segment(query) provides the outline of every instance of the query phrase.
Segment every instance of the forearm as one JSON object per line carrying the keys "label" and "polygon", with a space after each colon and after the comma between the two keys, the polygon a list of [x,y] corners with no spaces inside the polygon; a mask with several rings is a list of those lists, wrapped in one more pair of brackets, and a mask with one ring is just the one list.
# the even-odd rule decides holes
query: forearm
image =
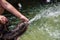
{"label": "forearm", "polygon": [[4,0],[4,1],[1,2],[2,7],[13,14],[19,18],[22,16],[24,16],[14,8],[11,4]]}

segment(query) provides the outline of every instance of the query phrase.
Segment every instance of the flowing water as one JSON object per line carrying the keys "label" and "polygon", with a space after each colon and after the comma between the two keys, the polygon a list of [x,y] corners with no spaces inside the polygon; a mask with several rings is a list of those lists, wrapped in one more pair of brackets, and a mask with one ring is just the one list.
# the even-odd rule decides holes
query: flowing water
{"label": "flowing water", "polygon": [[[19,39],[22,40],[60,40],[60,4],[56,4],[58,5],[54,5],[50,7],[46,8],[43,7],[43,9],[36,8],[35,11],[33,11],[34,14],[36,12],[36,15],[31,19],[30,19],[29,23],[31,24],[28,29],[26,33]],[[38,9],[40,11],[36,11]],[[32,13],[31,11],[30,13]]]}
{"label": "flowing water", "polygon": [[[27,13],[29,13],[29,15],[27,15],[30,19],[29,23],[31,24],[29,25],[27,32],[23,35],[20,37],[20,40],[60,40],[60,3],[58,3],[57,5],[53,4],[52,6],[48,6],[47,4],[46,6],[43,7],[43,6],[35,7],[35,8],[31,8],[30,11],[27,10]],[[17,22],[19,22],[18,20]],[[35,14],[35,15],[34,15]],[[32,17],[31,16],[32,16]],[[34,16],[34,17],[33,17]],[[31,18],[30,17],[31,17]],[[15,22],[14,22],[15,23]]]}

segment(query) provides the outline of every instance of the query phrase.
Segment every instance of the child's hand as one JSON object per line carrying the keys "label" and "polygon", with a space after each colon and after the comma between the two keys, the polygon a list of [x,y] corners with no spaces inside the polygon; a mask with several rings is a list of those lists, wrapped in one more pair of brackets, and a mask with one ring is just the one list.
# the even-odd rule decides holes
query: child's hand
{"label": "child's hand", "polygon": [[1,24],[5,24],[8,20],[5,16],[0,15],[0,22]]}
{"label": "child's hand", "polygon": [[24,16],[21,16],[20,19],[24,22],[28,22],[30,20]]}

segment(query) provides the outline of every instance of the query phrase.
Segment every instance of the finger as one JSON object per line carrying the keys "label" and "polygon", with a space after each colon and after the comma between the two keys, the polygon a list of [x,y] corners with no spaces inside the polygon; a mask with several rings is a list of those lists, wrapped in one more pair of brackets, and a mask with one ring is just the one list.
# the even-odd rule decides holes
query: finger
{"label": "finger", "polygon": [[4,18],[2,18],[1,21],[2,24],[5,24],[6,23],[6,19]]}

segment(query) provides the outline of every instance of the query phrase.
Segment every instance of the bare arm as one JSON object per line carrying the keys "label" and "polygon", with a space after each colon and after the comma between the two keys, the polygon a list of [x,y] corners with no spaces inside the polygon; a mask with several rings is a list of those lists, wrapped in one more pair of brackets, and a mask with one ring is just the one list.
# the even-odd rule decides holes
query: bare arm
{"label": "bare arm", "polygon": [[23,21],[28,21],[28,19],[19,12],[9,3],[5,0],[0,0],[0,4],[1,4],[3,8],[10,12],[20,19],[25,20]]}

